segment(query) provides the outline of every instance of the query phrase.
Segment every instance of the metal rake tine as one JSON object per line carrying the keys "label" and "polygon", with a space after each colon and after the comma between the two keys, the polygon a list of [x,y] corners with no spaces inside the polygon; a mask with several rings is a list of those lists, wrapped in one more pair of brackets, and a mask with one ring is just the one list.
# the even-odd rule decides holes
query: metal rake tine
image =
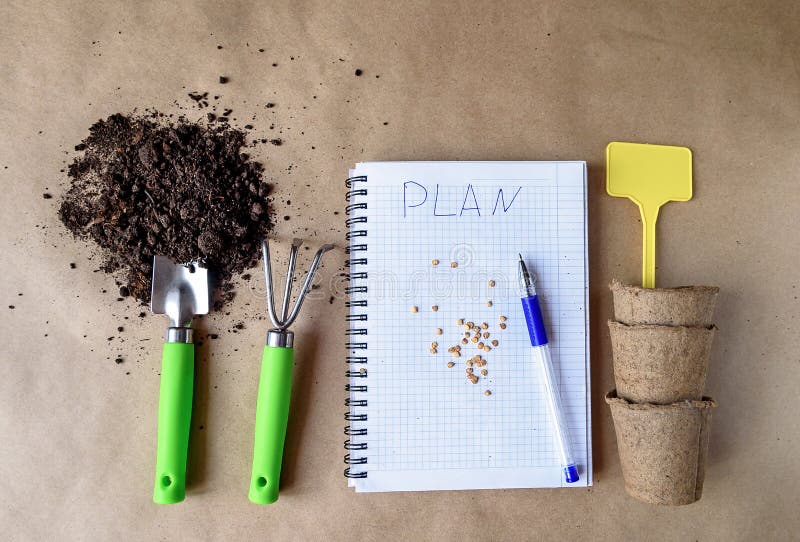
{"label": "metal rake tine", "polygon": [[291,246],[285,287],[281,313],[281,318],[282,322],[286,322],[288,316],[289,304],[292,288],[293,277],[295,268],[298,250],[303,243],[302,239],[294,238]]}
{"label": "metal rake tine", "polygon": [[297,299],[291,313],[285,323],[285,326],[288,327],[292,324],[298,315],[301,307],[312,282],[315,274],[320,264],[323,254],[335,246],[331,244],[325,244],[316,253],[313,259],[310,267],[308,271]]}
{"label": "metal rake tine", "polygon": [[264,262],[264,266],[266,287],[266,303],[269,316],[272,323],[278,328],[282,328],[282,327],[276,316],[274,307],[273,286],[271,270],[270,254],[269,250],[268,241],[265,237],[262,241],[262,253]]}

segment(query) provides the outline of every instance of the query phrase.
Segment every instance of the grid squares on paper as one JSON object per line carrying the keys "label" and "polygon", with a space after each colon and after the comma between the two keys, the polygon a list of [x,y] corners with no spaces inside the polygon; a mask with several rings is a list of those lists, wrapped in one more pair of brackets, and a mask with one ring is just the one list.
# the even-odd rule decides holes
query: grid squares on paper
{"label": "grid squares on paper", "polygon": [[[367,330],[368,392],[360,394],[369,406],[350,410],[368,413],[366,440],[369,477],[427,471],[433,476],[448,470],[487,471],[494,469],[541,469],[549,473],[560,468],[550,418],[540,387],[537,367],[532,363],[530,344],[517,290],[517,254],[521,252],[536,275],[572,441],[578,461],[587,469],[590,455],[587,407],[585,181],[582,168],[570,167],[567,175],[560,174],[559,163],[387,163],[359,165],[355,173],[368,175],[367,211],[367,266],[369,294]],[[492,336],[501,344],[484,356],[489,374],[475,386],[466,379],[463,361],[478,352],[466,345],[462,359],[452,359],[446,348],[458,343],[464,331],[455,324],[459,318],[489,323]],[[427,193],[412,185],[415,207],[410,207],[406,178],[427,189]],[[430,341],[439,342],[438,355],[429,354]],[[506,331],[498,328],[500,315],[508,317]],[[474,202],[481,210],[461,210]],[[529,486],[554,484],[532,480]],[[450,261],[458,261],[458,268],[450,268]],[[452,369],[445,365],[451,360],[457,363]],[[494,289],[487,286],[490,279],[496,282]],[[434,208],[427,197],[435,197]]]}

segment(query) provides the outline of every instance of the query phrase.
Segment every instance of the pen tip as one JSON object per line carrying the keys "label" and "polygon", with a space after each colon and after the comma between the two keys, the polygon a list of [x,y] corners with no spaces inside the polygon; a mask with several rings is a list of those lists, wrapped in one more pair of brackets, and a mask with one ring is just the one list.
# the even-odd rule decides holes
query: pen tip
{"label": "pen tip", "polygon": [[519,259],[521,261],[523,260],[521,255],[522,254],[518,253]]}

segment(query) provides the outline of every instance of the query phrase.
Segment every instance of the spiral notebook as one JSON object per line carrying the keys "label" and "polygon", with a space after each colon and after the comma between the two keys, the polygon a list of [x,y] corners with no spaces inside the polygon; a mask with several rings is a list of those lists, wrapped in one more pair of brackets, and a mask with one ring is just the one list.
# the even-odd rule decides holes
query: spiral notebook
{"label": "spiral notebook", "polygon": [[554,487],[564,486],[553,431],[521,307],[517,276],[518,253],[537,276],[537,286],[549,332],[554,364],[580,477],[580,487],[592,484],[589,365],[586,176],[585,161],[568,162],[382,162],[357,164],[347,182],[348,296],[346,433],[345,475],[357,492]]}

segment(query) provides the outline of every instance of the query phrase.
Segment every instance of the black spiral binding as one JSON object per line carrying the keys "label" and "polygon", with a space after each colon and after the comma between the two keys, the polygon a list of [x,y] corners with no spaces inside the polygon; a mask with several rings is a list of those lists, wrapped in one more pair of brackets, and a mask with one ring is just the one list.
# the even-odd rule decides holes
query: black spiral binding
{"label": "black spiral binding", "polygon": [[[359,201],[359,197],[367,195],[367,189],[358,183],[366,183],[367,176],[357,176],[346,179],[346,213],[348,217],[345,224],[348,229],[346,236],[348,243],[345,251],[349,256],[345,263],[348,270],[347,277],[349,285],[344,292],[350,297],[346,303],[347,309],[367,307],[367,271],[355,270],[360,266],[365,266],[368,258],[358,253],[367,252],[366,236],[367,216],[357,212],[367,210],[367,202]],[[367,391],[367,356],[354,355],[359,351],[367,350],[366,334],[368,329],[357,327],[357,323],[368,320],[367,313],[356,313],[351,309],[346,318],[350,326],[346,333],[348,340],[346,344],[348,352],[346,359],[348,369],[345,374],[348,380],[345,389],[348,393],[345,403],[345,407],[367,407],[367,400],[360,397]],[[348,478],[367,478],[367,471],[362,467],[353,468],[353,465],[365,465],[367,461],[366,452],[368,443],[359,441],[358,437],[367,436],[367,428],[359,425],[367,420],[367,413],[355,413],[349,410],[343,416],[348,423],[343,432],[349,437],[344,443],[344,447],[347,451],[343,461],[349,466],[344,469],[344,476]]]}

